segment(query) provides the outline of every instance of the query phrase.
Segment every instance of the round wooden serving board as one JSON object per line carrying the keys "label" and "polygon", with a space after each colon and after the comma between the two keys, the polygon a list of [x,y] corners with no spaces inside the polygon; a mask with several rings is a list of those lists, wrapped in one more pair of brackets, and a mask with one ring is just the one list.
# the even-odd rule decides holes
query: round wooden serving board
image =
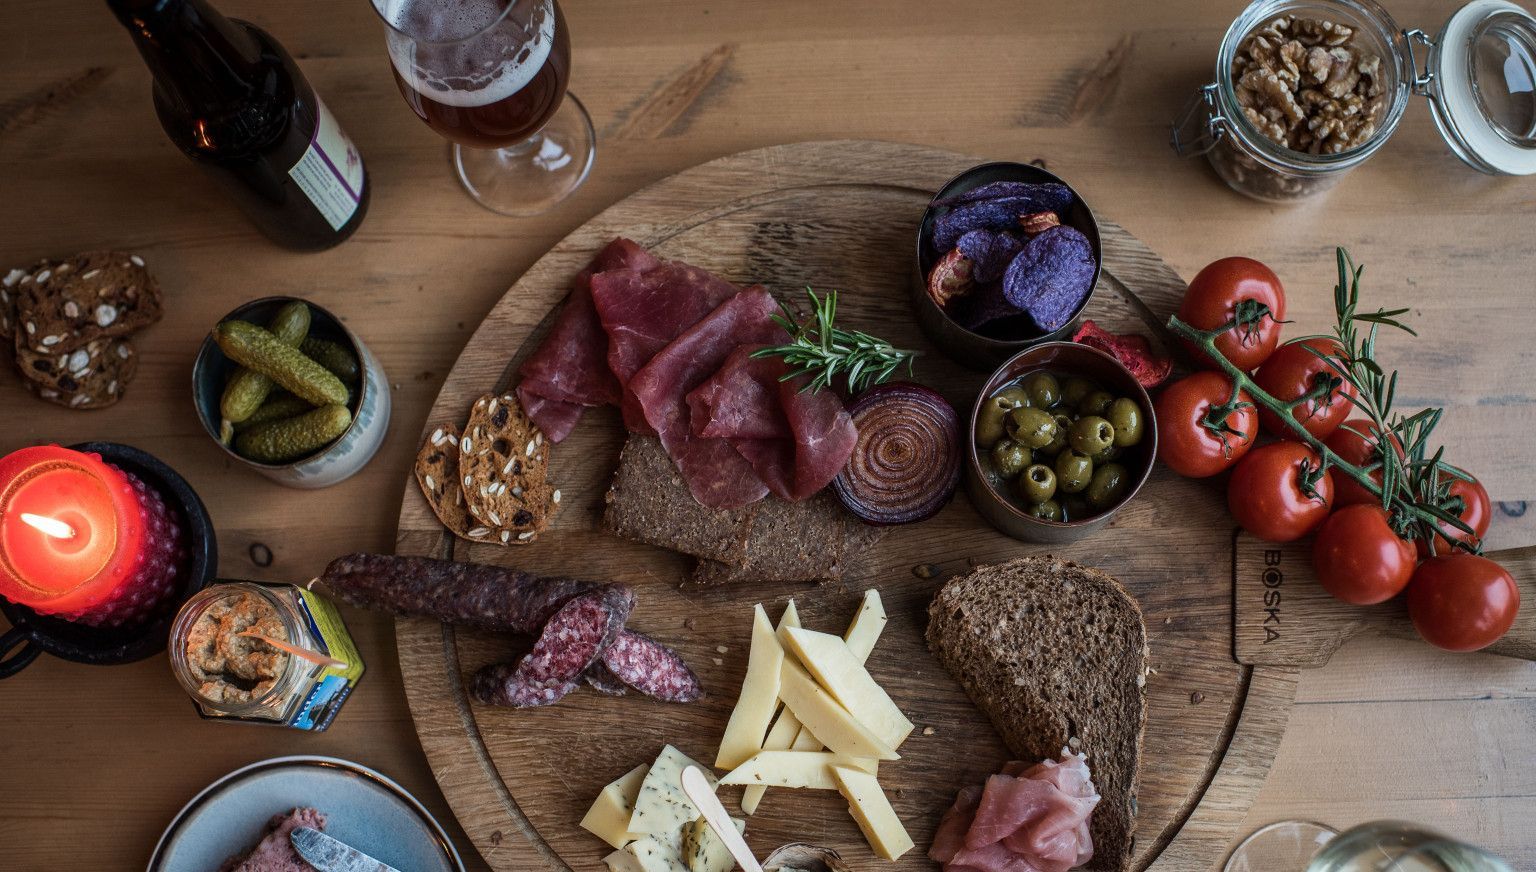
{"label": "round wooden serving board", "polygon": [[[633,693],[617,700],[584,690],[545,710],[485,708],[467,699],[464,678],[486,663],[512,657],[515,643],[494,635],[458,631],[430,620],[400,620],[397,633],[403,679],[420,739],[447,799],[483,857],[496,870],[599,869],[607,848],[577,824],[602,786],[672,744],[700,761],[711,762],[746,668],[752,604],[763,601],[774,620],[792,595],[807,627],[841,634],[863,589],[879,588],[892,619],[868,666],[918,728],[880,777],[918,847],[893,865],[875,860],[835,792],[770,791],[748,826],[747,839],[760,857],[784,842],[803,841],[837,848],[859,869],[933,869],[925,853],[941,814],[963,785],[979,783],[1009,758],[992,728],[925,648],[926,605],[945,579],[983,564],[1047,550],[1010,539],[987,527],[963,495],[929,522],[894,529],[841,586],[773,585],[681,591],[691,564],[678,554],[614,538],[601,529],[603,497],[624,437],[616,412],[593,411],[554,453],[554,475],[566,498],[553,526],[534,546],[510,549],[455,540],[444,532],[412,481],[404,490],[398,552],[518,566],[529,571],[629,583],[639,594],[631,625],[676,647],[700,674],[708,696],[692,706],[664,705]],[[916,378],[967,409],[985,375],[956,366],[930,347],[908,312],[907,293],[917,224],[934,189],[981,159],[911,145],[844,141],[787,145],[738,154],[688,170],[625,199],[564,239],[515,284],[479,327],[446,381],[426,426],[463,421],[474,398],[511,387],[517,362],[536,345],[575,273],[610,239],[624,234],[665,257],[688,261],[744,285],[758,281],[783,298],[797,298],[806,286],[841,290],[839,322],[927,352],[918,362]],[[1212,491],[1160,469],[1108,528],[1076,544],[1048,550],[1115,575],[1138,598],[1148,624],[1152,667],[1136,836],[1135,869],[1188,870],[1213,868],[1233,841],[1274,757],[1294,692],[1294,669],[1238,665],[1232,657],[1231,525]],[[1174,309],[1185,285],[1152,251],[1101,214],[1106,272],[1086,315],[1115,330],[1151,331],[1143,316],[1161,321]]]}

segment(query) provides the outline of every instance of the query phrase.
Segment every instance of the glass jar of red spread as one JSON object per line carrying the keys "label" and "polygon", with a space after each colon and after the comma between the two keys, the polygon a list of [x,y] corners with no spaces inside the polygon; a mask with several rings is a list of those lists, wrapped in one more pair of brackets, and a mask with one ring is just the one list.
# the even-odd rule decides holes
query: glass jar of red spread
{"label": "glass jar of red spread", "polygon": [[351,693],[364,670],[361,657],[336,608],[318,594],[293,585],[240,581],[216,584],[197,593],[182,606],[172,626],[168,649],[174,674],[205,719],[285,726],[319,732],[327,728]]}

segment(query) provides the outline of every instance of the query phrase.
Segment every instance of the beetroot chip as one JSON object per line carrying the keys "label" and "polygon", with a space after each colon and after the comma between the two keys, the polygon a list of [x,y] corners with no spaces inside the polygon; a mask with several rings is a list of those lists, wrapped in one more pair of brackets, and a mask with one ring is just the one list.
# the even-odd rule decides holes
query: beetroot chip
{"label": "beetroot chip", "polygon": [[1009,266],[1003,279],[1003,292],[1008,301],[1029,315],[1042,330],[1050,332],[1065,326],[1091,293],[1096,270],[1091,243],[1079,230],[1066,225],[1050,228],[1031,239]]}
{"label": "beetroot chip", "polygon": [[1151,389],[1164,381],[1171,373],[1173,362],[1171,357],[1157,353],[1148,339],[1140,334],[1132,333],[1118,335],[1103,329],[1091,320],[1085,320],[1073,336],[1074,341],[1105,352],[1116,358],[1145,389]]}
{"label": "beetroot chip", "polygon": [[961,254],[972,262],[972,279],[980,283],[989,283],[1001,278],[1011,262],[1024,247],[1024,241],[1011,233],[986,230],[973,230],[961,236],[956,245]]}

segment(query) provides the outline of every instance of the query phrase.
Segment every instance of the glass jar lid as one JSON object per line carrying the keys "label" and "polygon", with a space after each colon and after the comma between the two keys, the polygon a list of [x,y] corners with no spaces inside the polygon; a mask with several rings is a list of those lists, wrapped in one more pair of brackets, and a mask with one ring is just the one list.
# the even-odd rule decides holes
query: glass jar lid
{"label": "glass jar lid", "polygon": [[1425,72],[1418,75],[1414,89],[1428,97],[1437,127],[1458,157],[1474,168],[1489,174],[1518,175],[1536,174],[1536,18],[1508,0],[1473,0],[1453,15],[1433,41],[1419,31],[1407,31],[1409,38],[1430,47]]}

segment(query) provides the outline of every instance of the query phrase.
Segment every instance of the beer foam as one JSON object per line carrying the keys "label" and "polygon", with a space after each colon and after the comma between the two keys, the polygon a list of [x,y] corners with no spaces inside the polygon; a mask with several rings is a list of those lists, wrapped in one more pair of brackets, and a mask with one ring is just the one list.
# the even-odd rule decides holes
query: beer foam
{"label": "beer foam", "polygon": [[[388,34],[390,60],[401,79],[426,97],[443,104],[463,108],[485,106],[509,98],[528,85],[547,61],[554,42],[555,17],[553,0],[378,0],[376,4],[392,28]],[[537,17],[539,31],[531,41],[521,22]],[[524,16],[519,6],[535,6],[532,16]],[[509,1],[515,7],[506,12]]]}

